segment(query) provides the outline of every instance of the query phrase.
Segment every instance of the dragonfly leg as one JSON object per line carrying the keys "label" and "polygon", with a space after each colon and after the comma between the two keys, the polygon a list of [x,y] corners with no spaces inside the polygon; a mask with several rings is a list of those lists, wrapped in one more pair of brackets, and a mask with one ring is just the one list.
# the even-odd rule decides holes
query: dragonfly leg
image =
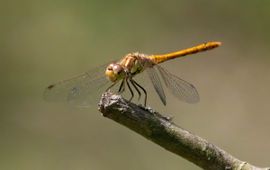
{"label": "dragonfly leg", "polygon": [[143,90],[143,91],[145,95],[144,106],[146,106],[147,98],[147,91],[139,84],[134,80],[132,80],[134,84],[142,90]]}
{"label": "dragonfly leg", "polygon": [[110,90],[116,83],[116,82],[111,85],[105,90],[106,92]]}
{"label": "dragonfly leg", "polygon": [[124,92],[125,88],[125,80],[123,79],[120,85],[118,92],[120,94]]}
{"label": "dragonfly leg", "polygon": [[138,100],[140,100],[141,94],[141,93],[139,89],[134,82],[135,82],[131,77],[130,81],[133,86],[137,92],[139,97],[138,96]]}
{"label": "dragonfly leg", "polygon": [[131,87],[127,78],[125,80],[127,84],[129,90],[131,94],[131,99],[130,97],[129,102],[133,99],[134,95],[134,93]]}

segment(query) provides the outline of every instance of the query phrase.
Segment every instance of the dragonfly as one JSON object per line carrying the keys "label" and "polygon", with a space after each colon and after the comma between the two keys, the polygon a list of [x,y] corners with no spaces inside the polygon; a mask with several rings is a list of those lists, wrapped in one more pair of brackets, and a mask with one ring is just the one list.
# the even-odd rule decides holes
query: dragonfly
{"label": "dragonfly", "polygon": [[186,81],[171,73],[161,66],[160,63],[170,60],[188,55],[213,49],[220,46],[222,42],[207,42],[202,44],[189,48],[178,51],[165,54],[149,55],[137,52],[128,54],[118,61],[103,65],[69,79],[60,81],[50,85],[45,89],[44,96],[45,100],[52,101],[66,101],[74,103],[77,105],[81,105],[88,106],[91,102],[88,100],[94,98],[92,94],[96,92],[100,87],[104,87],[106,84],[110,83],[105,91],[108,91],[119,84],[117,93],[121,94],[125,91],[129,91],[130,95],[129,102],[133,99],[136,92],[138,95],[138,101],[144,93],[144,106],[146,106],[148,94],[146,89],[134,79],[135,76],[145,71],[148,75],[155,90],[163,104],[166,105],[166,96],[163,87],[163,83],[170,90],[175,97],[182,101],[189,103],[197,103],[200,99],[199,95],[194,85]]}

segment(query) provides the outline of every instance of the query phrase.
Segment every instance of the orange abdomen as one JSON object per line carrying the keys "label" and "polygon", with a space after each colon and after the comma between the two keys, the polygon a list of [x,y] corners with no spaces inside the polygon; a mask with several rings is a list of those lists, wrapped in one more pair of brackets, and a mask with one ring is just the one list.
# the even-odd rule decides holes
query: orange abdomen
{"label": "orange abdomen", "polygon": [[206,42],[208,43],[201,44],[194,47],[189,48],[175,52],[170,53],[166,54],[158,55],[154,55],[148,56],[154,63],[158,64],[168,60],[184,56],[191,54],[197,53],[200,52],[209,50],[217,47],[221,45],[221,42]]}

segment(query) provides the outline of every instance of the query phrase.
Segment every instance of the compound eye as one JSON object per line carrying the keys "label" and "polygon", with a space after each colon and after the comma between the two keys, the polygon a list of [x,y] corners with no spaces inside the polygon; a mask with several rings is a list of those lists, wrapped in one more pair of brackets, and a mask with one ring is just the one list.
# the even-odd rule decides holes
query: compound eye
{"label": "compound eye", "polygon": [[110,81],[115,82],[123,77],[122,74],[123,76],[123,72],[124,70],[121,65],[113,63],[114,64],[110,64],[107,68],[105,73],[107,77]]}
{"label": "compound eye", "polygon": [[120,74],[123,72],[123,68],[119,65],[114,65],[114,68],[113,69],[115,74],[119,75]]}
{"label": "compound eye", "polygon": [[113,71],[113,66],[109,65],[107,68],[107,71]]}

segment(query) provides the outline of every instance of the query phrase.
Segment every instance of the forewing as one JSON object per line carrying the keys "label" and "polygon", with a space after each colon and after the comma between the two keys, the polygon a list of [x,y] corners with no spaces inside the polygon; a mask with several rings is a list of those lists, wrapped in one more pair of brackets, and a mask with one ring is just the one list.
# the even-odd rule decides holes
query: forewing
{"label": "forewing", "polygon": [[159,96],[163,104],[166,105],[166,97],[163,89],[162,86],[159,76],[154,67],[150,68],[146,69],[146,70],[153,85],[155,90]]}
{"label": "forewing", "polygon": [[81,106],[86,106],[91,103],[97,101],[96,99],[99,91],[104,85],[108,83],[108,81],[105,76],[104,71],[105,73],[106,64],[101,66],[93,69],[89,71],[74,77],[70,79],[64,80],[51,85],[46,88],[44,94],[44,99],[48,101],[67,101],[76,105]]}
{"label": "forewing", "polygon": [[175,96],[179,99],[188,103],[196,103],[200,101],[199,95],[195,87],[191,84],[170,73],[162,67],[158,65],[154,66],[157,67],[167,87],[172,93]]}

